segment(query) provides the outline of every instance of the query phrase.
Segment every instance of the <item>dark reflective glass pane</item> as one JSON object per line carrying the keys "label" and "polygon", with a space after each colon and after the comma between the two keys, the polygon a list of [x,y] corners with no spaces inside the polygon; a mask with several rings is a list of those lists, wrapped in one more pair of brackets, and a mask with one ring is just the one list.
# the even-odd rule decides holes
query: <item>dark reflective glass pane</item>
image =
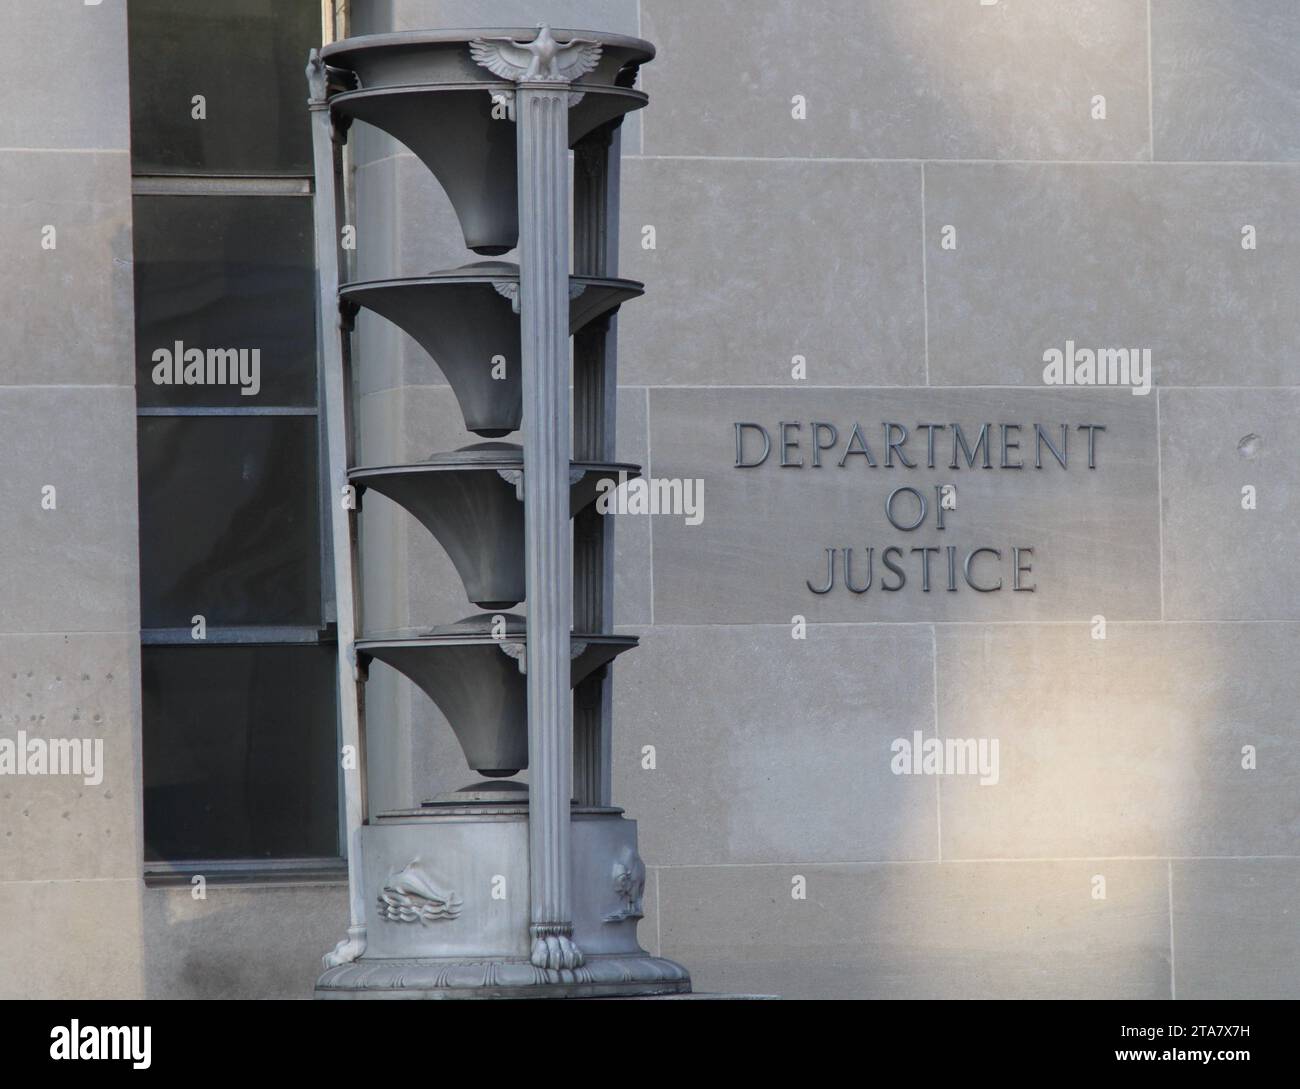
{"label": "dark reflective glass pane", "polygon": [[[128,8],[133,168],[135,173],[310,174],[311,154],[305,71],[309,50],[321,42],[321,6],[319,0],[130,0]],[[195,96],[203,96],[202,119],[195,117]]]}
{"label": "dark reflective glass pane", "polygon": [[321,548],[319,533],[316,418],[312,416],[208,416],[139,418],[140,536],[142,623],[145,628],[190,627],[193,615],[203,615],[208,627],[257,625],[320,626]]}
{"label": "dark reflective glass pane", "polygon": [[310,198],[255,196],[138,196],[134,202],[137,389],[141,406],[238,406],[313,405],[316,399],[315,298],[312,208]]}
{"label": "dark reflective glass pane", "polygon": [[142,648],[145,854],[151,860],[339,857],[335,647],[325,646],[191,646]]}

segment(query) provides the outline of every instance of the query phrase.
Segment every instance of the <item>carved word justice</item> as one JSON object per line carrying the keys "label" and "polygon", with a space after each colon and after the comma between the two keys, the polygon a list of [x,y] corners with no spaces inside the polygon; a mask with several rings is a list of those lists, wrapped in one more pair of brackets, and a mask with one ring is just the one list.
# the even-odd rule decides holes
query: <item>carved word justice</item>
{"label": "carved word justice", "polygon": [[[756,422],[734,422],[736,469],[751,470],[766,466],[792,470],[863,467],[870,469],[927,469],[1069,470],[1072,456],[1077,462],[1082,446],[1088,470],[1096,470],[1098,435],[1107,429],[1101,425],[983,423],[976,432],[957,423],[920,423],[911,428],[893,420],[880,423],[878,457],[861,422],[848,427],[825,421],[795,422],[779,421],[772,430]],[[816,595],[830,594],[838,586],[853,594],[864,594],[875,587],[884,592],[900,592],[908,583],[909,570],[925,594],[941,586],[949,593],[964,587],[983,594],[1000,591],[1035,592],[1032,580],[1034,548],[1022,545],[1006,548],[927,544],[908,547],[893,545],[881,549],[879,579],[875,572],[876,548],[827,547],[807,588]],[[955,511],[955,486],[936,483],[932,500],[923,489],[904,484],[890,491],[884,505],[885,518],[894,529],[911,533],[926,524],[933,508],[935,531],[946,531],[945,516]]]}

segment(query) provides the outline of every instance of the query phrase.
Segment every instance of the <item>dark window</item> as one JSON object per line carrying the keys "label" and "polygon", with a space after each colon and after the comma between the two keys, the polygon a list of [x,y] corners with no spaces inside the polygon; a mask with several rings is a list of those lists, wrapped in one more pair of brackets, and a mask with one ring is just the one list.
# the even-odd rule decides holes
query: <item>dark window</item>
{"label": "dark window", "polygon": [[129,19],[133,172],[140,174],[267,175],[309,175],[312,162],[305,76],[307,51],[321,41],[321,6],[318,0],[129,0]]}
{"label": "dark window", "polygon": [[208,647],[197,653],[189,646],[150,646],[143,649],[144,717],[143,738],[148,765],[144,798],[147,824],[146,859],[276,859],[338,856],[337,763],[335,756],[335,661],[331,646],[228,646]]}
{"label": "dark window", "polygon": [[[134,199],[137,390],[140,405],[252,406],[313,405],[316,399],[315,291],[312,204],[306,196],[214,196],[140,195]],[[159,352],[175,355],[178,342],[186,349],[257,350],[257,393],[251,383],[178,384],[166,357],[160,374]]]}
{"label": "dark window", "polygon": [[192,615],[202,615],[208,627],[263,625],[319,628],[321,623],[321,550],[317,471],[316,416],[145,416],[139,419],[140,515],[140,556],[142,572],[142,624],[146,629],[190,628]]}
{"label": "dark window", "polygon": [[221,862],[226,872],[341,856],[333,607],[323,509],[310,141],[304,70],[308,51],[322,40],[320,0],[129,0],[140,512],[145,847],[147,864]]}

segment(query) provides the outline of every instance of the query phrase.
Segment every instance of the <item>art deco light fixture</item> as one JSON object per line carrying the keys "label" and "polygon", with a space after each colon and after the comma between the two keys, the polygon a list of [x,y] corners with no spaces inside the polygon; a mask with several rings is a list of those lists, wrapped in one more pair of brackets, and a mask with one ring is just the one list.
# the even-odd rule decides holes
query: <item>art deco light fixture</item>
{"label": "art deco light fixture", "polygon": [[[633,37],[536,28],[387,34],[343,40],[314,53],[308,68],[317,182],[316,227],[336,583],[343,745],[360,758],[345,768],[351,924],[317,984],[318,997],[568,997],[689,992],[689,975],[678,963],[648,955],[636,941],[644,879],[633,823],[611,804],[610,663],[637,640],[612,634],[612,533],[592,502],[600,483],[637,470],[614,460],[617,307],[640,294],[642,285],[617,278],[619,128],[624,115],[648,101],[633,83],[654,47]],[[342,147],[353,120],[373,125],[401,141],[431,170],[451,200],[468,248],[489,259],[519,249],[520,266],[490,259],[422,277],[341,283]],[[522,447],[492,440],[402,466],[353,465],[351,324],[361,306],[405,329],[431,356],[453,389],[468,430],[495,440],[522,428]],[[382,493],[422,522],[451,557],[470,601],[486,611],[411,639],[364,638],[356,631],[356,517],[365,490]],[[371,814],[365,796],[364,684],[375,660],[404,674],[439,705],[481,781],[408,810]],[[527,619],[499,612],[527,600]],[[510,778],[527,767],[529,784]],[[570,193],[569,150],[576,157]]]}

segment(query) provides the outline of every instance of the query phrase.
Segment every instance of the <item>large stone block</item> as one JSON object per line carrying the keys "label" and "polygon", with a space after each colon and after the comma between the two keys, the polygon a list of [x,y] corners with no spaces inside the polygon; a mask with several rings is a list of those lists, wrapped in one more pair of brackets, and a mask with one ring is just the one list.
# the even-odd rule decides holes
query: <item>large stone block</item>
{"label": "large stone block", "polygon": [[[136,877],[144,844],[140,828],[139,649],[134,635],[34,634],[0,636],[0,721],[0,737],[7,748],[13,745],[24,771],[32,770],[34,753],[45,753],[44,774],[17,774],[12,764],[0,778],[0,811],[5,817],[0,842],[0,870],[8,880],[97,879]],[[68,748],[67,741],[76,743],[76,755]]]}
{"label": "large stone block", "polygon": [[[770,162],[634,159],[624,163],[620,272],[647,284],[647,295],[624,306],[620,315],[623,373],[633,383],[698,385],[799,385],[791,376],[793,356],[805,357],[808,385],[910,384],[924,381],[921,251],[920,167],[914,163]],[[655,227],[655,250],[642,248],[648,226]]]}
{"label": "large stone block", "polygon": [[1300,408],[1300,389],[1171,390],[1160,393],[1164,535],[1165,614],[1169,619],[1300,620],[1300,573],[1294,561],[1295,543],[1300,534],[1300,494],[1295,487],[1296,461],[1289,444]]}
{"label": "large stone block", "polygon": [[[776,994],[786,998],[1019,998],[1169,998],[1170,994],[1168,889],[1164,862],[1076,861],[1028,863],[935,863],[830,867],[794,862],[772,866],[666,868],[660,871],[663,954],[690,966],[696,991]],[[806,899],[792,899],[792,880],[798,875],[806,880]],[[1093,899],[1093,877],[1106,876],[1106,900]]]}
{"label": "large stone block", "polygon": [[938,733],[945,738],[996,738],[999,743],[1000,782],[986,787],[969,775],[943,778],[940,788],[944,858],[1290,855],[1300,834],[1300,806],[1293,786],[1300,775],[1300,741],[1291,725],[1300,690],[1295,664],[1300,653],[1300,625],[1109,624],[1104,639],[1093,638],[1094,625],[939,626],[937,635]]}
{"label": "large stone block", "polygon": [[1208,0],[1151,0],[1151,54],[1155,156],[1165,160],[1294,160],[1300,157],[1300,67],[1296,64],[1295,43],[1300,36],[1300,8],[1287,0],[1235,0],[1231,5]]}
{"label": "large stone block", "polygon": [[153,999],[311,999],[312,989],[321,969],[321,957],[345,936],[348,923],[347,887],[341,883],[291,886],[233,886],[208,883],[204,900],[194,900],[190,887],[148,889],[143,894],[145,943],[143,969],[146,997]]}
{"label": "large stone block", "polygon": [[144,962],[141,897],[144,890],[138,878],[100,880],[0,881],[0,913],[11,923],[0,930],[0,999],[61,1000],[136,999],[144,997]]}
{"label": "large stone block", "polygon": [[0,66],[7,75],[0,90],[0,148],[125,149],[129,147],[127,4],[119,1],[91,5],[78,0],[23,0],[7,5],[6,33],[0,43]]}
{"label": "large stone block", "polygon": [[[730,0],[703,5],[691,0],[644,0],[642,28],[660,54],[641,77],[653,103],[644,127],[646,152],[661,155],[783,156],[887,158],[1135,159],[1149,157],[1146,15],[1143,5],[1125,0],[1090,0],[1069,5],[1009,0],[991,6],[942,0],[826,0],[812,5],[773,0]],[[1093,98],[1105,95],[1105,120],[1093,119]],[[806,119],[793,119],[795,95],[806,99]]]}
{"label": "large stone block", "polygon": [[1286,858],[1174,860],[1171,864],[1175,990],[1178,999],[1300,999],[1300,980],[1295,969],[1300,957],[1300,859]]}
{"label": "large stone block", "polygon": [[[926,194],[929,373],[934,384],[1043,384],[1045,352],[1073,342],[1079,349],[1149,349],[1156,385],[1267,385],[1294,382],[1293,348],[1300,335],[1300,310],[1277,304],[1277,287],[1300,279],[1300,173],[1286,166],[931,163],[925,167]],[[1254,227],[1256,249],[1243,249],[1243,227]],[[956,230],[956,248],[944,249],[944,228]]]}
{"label": "large stone block", "polygon": [[[652,516],[656,623],[789,623],[795,614],[813,621],[1038,620],[1086,619],[1100,612],[1112,618],[1151,619],[1159,617],[1159,551],[1155,401],[1120,391],[651,389],[651,450],[654,477],[704,480],[703,521],[689,526],[682,515]],[[926,497],[928,512],[923,527],[909,532],[891,526],[886,517],[887,496],[906,485]],[[759,422],[773,439],[766,464],[736,469],[736,422]],[[892,420],[909,430],[903,452],[916,467],[887,466],[886,423]],[[874,547],[871,590],[855,595],[843,585],[843,550],[852,547],[855,585],[866,583],[866,549]],[[1035,422],[1059,449],[1061,423],[1069,427],[1064,470],[1044,443],[1036,470]],[[955,485],[956,509],[944,511],[945,529],[938,530],[935,488]],[[780,421],[800,423],[786,460],[804,467],[781,467]],[[917,499],[905,492],[895,500],[895,519],[906,526],[916,517]],[[856,451],[841,468],[857,422],[877,467]],[[976,547],[1001,551],[973,556],[973,583],[1003,589],[986,593],[970,588],[962,569]],[[837,549],[836,586],[820,596],[809,589],[824,587],[831,548]],[[759,433],[746,430],[744,458],[755,462],[764,448]],[[1024,462],[1025,469],[1002,469],[1002,423],[1020,425],[1022,431],[1008,431],[1007,463]],[[1020,559],[1032,568],[1015,591],[1014,548],[1033,548]],[[814,467],[813,422],[832,423],[838,437],[819,429],[821,468]],[[907,576],[903,588],[885,566],[885,547],[902,550],[890,558]],[[935,469],[928,468],[928,435],[917,423],[935,423]],[[1095,469],[1089,469],[1086,424],[1106,427],[1095,434]],[[922,556],[912,548],[930,548],[931,591],[924,591]],[[975,457],[975,469],[958,443],[954,468],[955,422]],[[986,422],[990,465],[986,470],[976,440]],[[949,591],[948,548],[953,548],[956,591]]]}
{"label": "large stone block", "polygon": [[9,322],[0,350],[0,384],[41,384],[132,385],[133,375],[131,192],[128,156],[122,152],[71,153],[18,150],[0,152],[0,242],[7,256],[0,285],[12,313],[22,319]]}
{"label": "large stone block", "polygon": [[0,615],[5,631],[125,632],[139,627],[135,401],[131,387],[0,388],[0,433],[6,437],[0,459],[3,502],[7,514],[0,528]]}
{"label": "large stone block", "polygon": [[[933,733],[931,634],[927,627],[836,626],[810,628],[807,640],[792,639],[789,627],[656,627],[640,631],[642,645],[621,660],[615,672],[615,801],[640,821],[643,856],[653,864],[765,863],[799,859],[811,862],[929,859],[937,856],[936,782],[890,772],[890,745],[894,738]],[[654,770],[646,768],[647,747],[653,748]]]}

